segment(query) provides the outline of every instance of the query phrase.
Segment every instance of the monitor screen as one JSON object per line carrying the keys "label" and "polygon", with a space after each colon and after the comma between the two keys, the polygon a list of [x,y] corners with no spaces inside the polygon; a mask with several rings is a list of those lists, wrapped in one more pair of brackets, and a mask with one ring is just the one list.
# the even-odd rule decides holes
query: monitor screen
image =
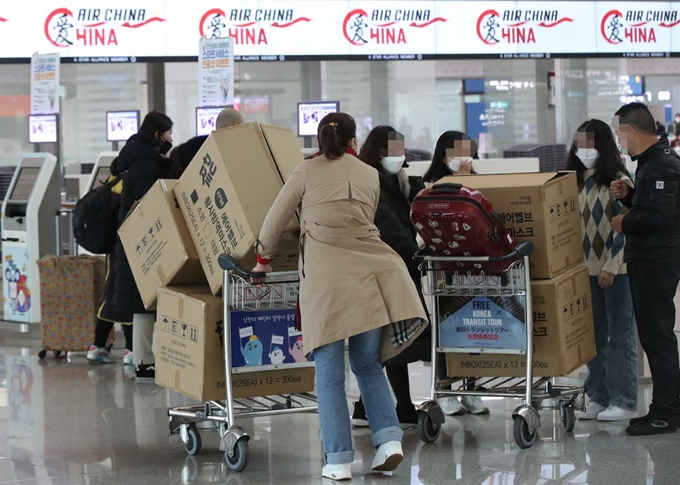
{"label": "monitor screen", "polygon": [[298,136],[303,137],[316,137],[319,123],[327,114],[339,112],[339,101],[321,101],[319,102],[302,102],[298,103]]}
{"label": "monitor screen", "polygon": [[98,168],[95,177],[94,183],[92,188],[98,187],[106,183],[110,174],[110,166],[103,166]]}
{"label": "monitor screen", "polygon": [[106,114],[106,124],[107,142],[116,142],[127,141],[130,137],[138,132],[140,114],[138,110],[133,110],[129,111],[108,111]]}
{"label": "monitor screen", "polygon": [[16,201],[28,201],[41,169],[40,167],[22,167],[16,179],[16,183],[13,189],[9,200]]}
{"label": "monitor screen", "polygon": [[196,110],[196,135],[199,136],[210,135],[216,128],[216,121],[219,114],[224,108],[222,107],[198,107]]}
{"label": "monitor screen", "polygon": [[56,143],[58,139],[58,123],[56,114],[51,114],[47,115],[29,115],[29,143]]}

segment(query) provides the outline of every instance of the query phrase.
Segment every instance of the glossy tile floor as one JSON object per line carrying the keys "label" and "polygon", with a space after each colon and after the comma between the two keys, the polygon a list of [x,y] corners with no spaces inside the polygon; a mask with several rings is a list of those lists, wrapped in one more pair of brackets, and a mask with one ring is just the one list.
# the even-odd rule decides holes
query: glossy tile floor
{"label": "glossy tile floor", "polygon": [[[321,456],[317,415],[293,415],[240,421],[240,425],[251,433],[249,467],[242,473],[230,472],[224,463],[216,433],[203,433],[203,453],[188,458],[178,436],[168,437],[166,409],[187,402],[181,396],[150,383],[142,383],[128,378],[122,364],[89,365],[81,353],[59,361],[50,355],[43,361],[38,360],[39,336],[0,332],[0,484],[48,485],[159,484],[166,485],[204,483],[276,485],[332,483],[320,478]],[[440,439],[433,445],[422,445],[415,430],[405,434],[405,460],[392,478],[369,473],[373,452],[368,431],[354,431],[356,454],[353,483],[394,485],[411,484],[529,485],[567,483],[599,485],[680,484],[680,433],[658,437],[631,438],[624,435],[624,424],[578,422],[574,433],[566,435],[556,413],[544,411],[538,440],[530,450],[518,450],[512,437],[511,412],[520,402],[508,400],[488,400],[492,415],[485,417],[464,416],[448,419]],[[430,369],[415,365],[411,374],[415,396],[426,396]],[[641,388],[641,409],[645,409],[650,389]],[[356,383],[350,383],[350,396],[356,397]]]}

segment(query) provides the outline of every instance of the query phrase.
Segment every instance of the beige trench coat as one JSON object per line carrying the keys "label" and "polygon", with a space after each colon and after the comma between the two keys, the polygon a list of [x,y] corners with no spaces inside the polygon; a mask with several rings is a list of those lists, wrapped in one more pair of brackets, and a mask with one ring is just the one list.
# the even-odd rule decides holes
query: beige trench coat
{"label": "beige trench coat", "polygon": [[259,240],[260,255],[267,258],[275,254],[280,236],[297,210],[299,210],[301,231],[299,268],[300,272],[300,306],[304,347],[308,352],[321,346],[378,328],[383,328],[380,358],[383,362],[400,353],[426,328],[427,318],[415,286],[400,256],[380,239],[379,232],[373,222],[379,198],[379,180],[377,171],[353,156],[347,154],[333,162],[322,156],[300,163],[285,184],[264,222]]}

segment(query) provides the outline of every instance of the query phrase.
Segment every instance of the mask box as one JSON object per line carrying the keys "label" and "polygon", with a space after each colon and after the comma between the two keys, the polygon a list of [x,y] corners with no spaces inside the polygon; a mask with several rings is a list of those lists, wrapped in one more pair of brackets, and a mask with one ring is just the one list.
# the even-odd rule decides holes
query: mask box
{"label": "mask box", "polygon": [[[224,325],[223,318],[223,299],[213,295],[208,286],[191,286],[185,287],[163,288],[159,290],[156,330],[156,383],[199,401],[222,400],[226,399],[225,380],[225,352],[223,346]],[[231,375],[234,397],[239,398],[309,392],[314,391],[314,363],[306,362],[286,364],[286,358],[281,366],[268,365],[259,367],[258,371],[251,371],[249,367],[235,368]],[[260,342],[271,343],[272,337],[281,333],[281,329],[272,330],[268,334],[258,326]],[[286,314],[275,310],[265,324],[272,323],[274,315],[278,315],[277,323],[284,322],[287,328],[291,326]],[[232,341],[232,349],[239,346],[238,340]],[[232,322],[232,330],[236,324],[238,333],[238,323]]]}
{"label": "mask box", "polygon": [[519,242],[532,241],[535,249],[530,257],[531,277],[535,279],[553,278],[581,263],[583,259],[581,220],[578,198],[577,176],[575,172],[545,172],[495,175],[472,175],[445,177],[439,183],[459,183],[470,188],[479,189],[491,203],[495,212],[502,218],[505,225]]}

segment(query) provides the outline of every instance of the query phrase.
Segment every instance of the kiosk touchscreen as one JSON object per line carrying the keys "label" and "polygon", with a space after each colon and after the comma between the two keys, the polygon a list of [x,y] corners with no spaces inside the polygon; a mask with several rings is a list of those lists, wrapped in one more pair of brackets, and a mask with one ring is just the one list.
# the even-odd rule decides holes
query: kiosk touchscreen
{"label": "kiosk touchscreen", "polygon": [[110,167],[112,163],[118,155],[118,152],[102,152],[98,157],[90,177],[87,187],[86,193],[106,183],[110,174]]}
{"label": "kiosk touchscreen", "polygon": [[327,114],[339,112],[339,101],[319,101],[317,102],[302,102],[298,103],[298,137],[316,137],[319,123]]}
{"label": "kiosk touchscreen", "polygon": [[216,128],[216,123],[218,115],[225,107],[196,107],[196,136],[209,136]]}
{"label": "kiosk touchscreen", "polygon": [[24,154],[18,165],[2,206],[2,245],[3,267],[4,320],[21,323],[35,323],[40,321],[40,287],[37,261],[43,256],[54,253],[56,241],[55,208],[61,207],[60,176],[56,157],[48,153]]}

